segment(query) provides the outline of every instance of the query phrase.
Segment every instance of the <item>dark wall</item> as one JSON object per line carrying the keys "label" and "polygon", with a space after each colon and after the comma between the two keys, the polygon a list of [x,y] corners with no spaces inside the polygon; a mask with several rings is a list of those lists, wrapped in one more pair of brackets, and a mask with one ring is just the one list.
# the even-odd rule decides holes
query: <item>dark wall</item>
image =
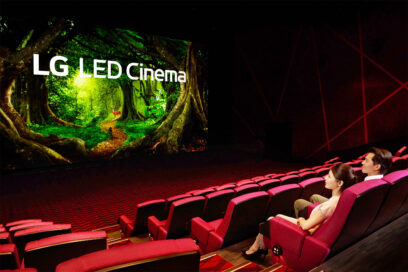
{"label": "dark wall", "polygon": [[266,138],[265,131],[276,123],[287,123],[292,129],[292,147],[293,157],[324,160],[329,152],[347,149],[366,144],[408,137],[408,89],[406,84],[408,79],[407,28],[407,11],[405,3],[354,4],[353,5],[339,4],[331,6],[304,6],[301,16],[299,7],[293,6],[294,15],[289,12],[287,8],[281,8],[282,14],[270,22],[250,25],[235,34],[235,58],[236,62],[233,89],[233,124],[232,129],[233,143],[257,151],[272,138]]}

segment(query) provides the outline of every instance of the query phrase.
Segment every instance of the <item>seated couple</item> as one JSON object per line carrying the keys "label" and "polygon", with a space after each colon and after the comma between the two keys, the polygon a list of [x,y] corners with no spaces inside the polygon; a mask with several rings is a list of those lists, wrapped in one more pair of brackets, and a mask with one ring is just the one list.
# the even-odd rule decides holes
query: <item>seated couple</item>
{"label": "seated couple", "polygon": [[[336,207],[342,192],[347,188],[356,183],[356,177],[353,168],[346,164],[338,164],[330,169],[329,173],[325,178],[325,188],[331,190],[331,198],[329,199],[319,195],[313,195],[311,198],[311,202],[301,199],[296,200],[294,205],[296,217],[298,217],[299,211],[304,209],[311,204],[316,203],[321,203],[313,209],[308,219],[300,218],[294,218],[279,214],[277,216],[281,217],[291,222],[300,226],[303,230],[308,231],[312,234],[318,227],[332,215]],[[364,180],[381,179],[391,166],[392,162],[392,154],[387,150],[373,147],[369,151],[362,163],[362,172],[368,175]],[[260,255],[266,255],[268,252],[264,244],[262,234],[258,234],[255,241],[248,250],[241,250],[245,258],[251,259]]]}
{"label": "seated couple", "polygon": [[[278,214],[277,216],[285,219],[300,226],[304,230],[312,232],[318,228],[322,222],[323,222],[332,215],[335,209],[342,191],[354,184],[356,179],[354,172],[351,166],[344,164],[339,164],[334,166],[330,169],[329,173],[325,178],[325,188],[326,188],[332,191],[332,197],[325,202],[315,207],[311,213],[309,219],[300,218],[296,219],[285,215]],[[255,241],[248,250],[242,250],[242,253],[245,258],[250,259],[262,255],[266,255],[268,251],[264,243],[262,234],[258,234]],[[272,218],[271,216],[268,220]]]}

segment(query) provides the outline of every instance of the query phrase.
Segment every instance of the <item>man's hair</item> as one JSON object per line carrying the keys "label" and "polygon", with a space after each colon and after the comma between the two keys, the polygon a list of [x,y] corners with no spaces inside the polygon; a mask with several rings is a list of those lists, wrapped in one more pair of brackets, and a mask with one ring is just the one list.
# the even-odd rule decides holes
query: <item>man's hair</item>
{"label": "man's hair", "polygon": [[368,152],[374,154],[372,160],[374,164],[379,164],[382,166],[381,167],[380,171],[383,175],[387,173],[387,172],[390,168],[392,164],[392,156],[391,152],[385,149],[383,149],[375,147],[371,147]]}

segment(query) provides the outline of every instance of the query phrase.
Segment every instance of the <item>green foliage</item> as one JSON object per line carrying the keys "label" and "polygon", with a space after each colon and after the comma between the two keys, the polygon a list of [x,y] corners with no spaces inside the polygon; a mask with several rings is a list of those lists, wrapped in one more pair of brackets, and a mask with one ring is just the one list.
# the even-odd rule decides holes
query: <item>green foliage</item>
{"label": "green foliage", "polygon": [[32,123],[28,125],[30,129],[45,136],[55,135],[59,136],[63,138],[80,138],[86,142],[87,150],[89,151],[99,143],[105,141],[109,139],[108,133],[101,130],[99,126],[95,126],[82,128],[79,128],[64,126],[57,125],[51,122],[47,123],[39,124]]}
{"label": "green foliage", "polygon": [[127,141],[122,145],[125,145],[132,141],[137,140],[135,139],[141,138],[154,132],[154,131],[158,126],[158,124],[155,124],[154,120],[150,119],[146,121],[129,121],[125,122],[121,121],[116,122],[116,127],[121,128],[123,129],[128,136],[128,137]]}

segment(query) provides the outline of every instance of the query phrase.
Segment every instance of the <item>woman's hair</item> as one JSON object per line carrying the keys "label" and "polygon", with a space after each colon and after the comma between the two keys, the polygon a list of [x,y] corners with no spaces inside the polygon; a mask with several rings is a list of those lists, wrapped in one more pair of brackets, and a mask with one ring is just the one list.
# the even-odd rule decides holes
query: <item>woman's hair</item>
{"label": "woman's hair", "polygon": [[330,169],[337,180],[341,180],[343,181],[343,185],[341,189],[341,191],[343,191],[349,187],[356,183],[356,176],[352,167],[346,164],[341,163],[343,164],[338,164],[334,166]]}

